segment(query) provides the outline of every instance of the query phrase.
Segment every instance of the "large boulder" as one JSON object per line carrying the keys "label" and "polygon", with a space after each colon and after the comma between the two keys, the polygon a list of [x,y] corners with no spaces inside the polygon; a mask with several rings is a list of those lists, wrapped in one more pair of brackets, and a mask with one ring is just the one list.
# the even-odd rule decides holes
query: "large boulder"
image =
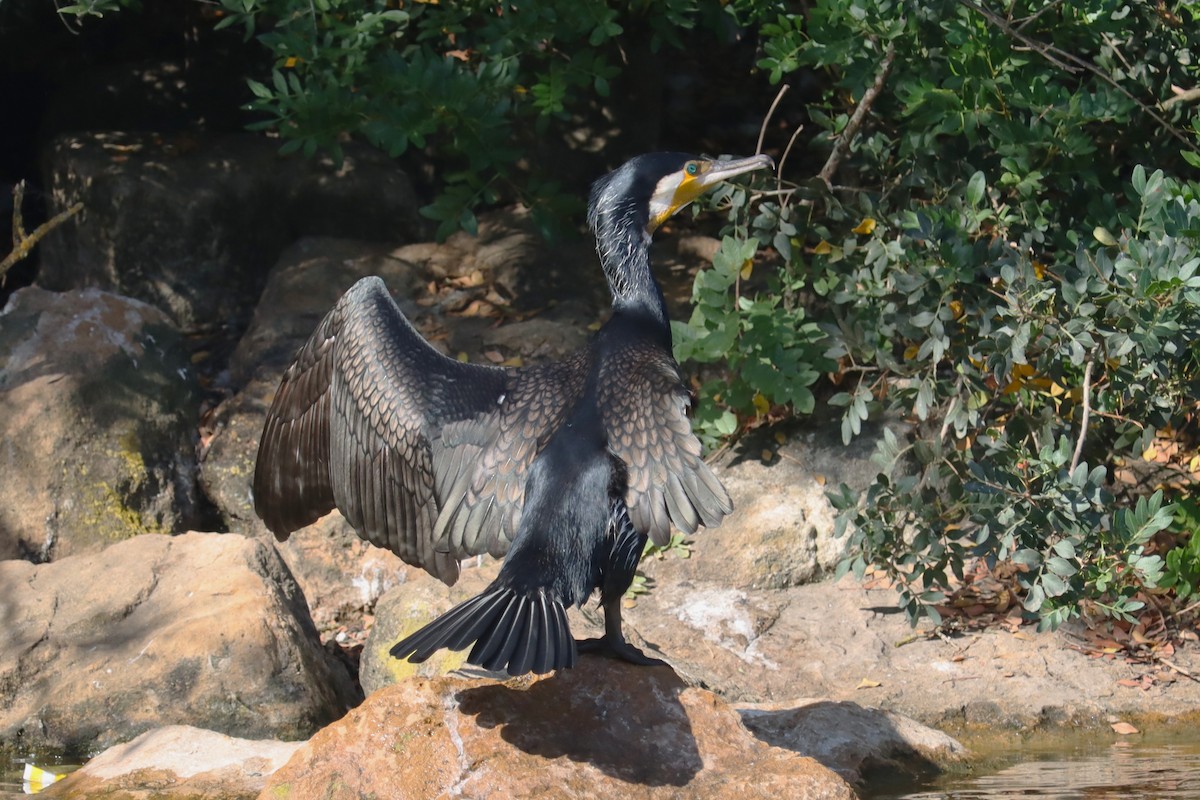
{"label": "large boulder", "polygon": [[742,726],[737,712],[708,691],[689,687],[668,668],[647,668],[586,656],[576,668],[540,679],[519,679],[506,682],[455,677],[409,680],[380,690],[338,722],[319,732],[270,778],[260,798],[275,800],[441,797],[564,799],[582,797],[714,800],[854,798],[850,785],[815,761],[758,740]]}
{"label": "large boulder", "polygon": [[174,537],[148,534],[93,553],[37,566],[21,560],[0,562],[0,627],[5,631],[5,647],[0,650],[0,741],[88,750],[127,740],[155,726],[187,723],[242,737],[304,738],[343,713],[359,697],[346,672],[327,657],[318,640],[300,590],[270,545],[234,534],[189,533]]}
{"label": "large boulder", "polygon": [[192,800],[199,797],[217,797],[223,800],[251,800],[261,792],[269,775],[285,764],[304,743],[237,738],[185,725],[173,725],[150,730],[128,742],[111,747],[62,780],[51,785],[40,794],[51,800],[85,800],[101,797],[111,800]]}
{"label": "large boulder", "polygon": [[52,141],[44,160],[53,213],[82,202],[84,210],[53,231],[42,243],[40,285],[57,290],[94,286],[132,296],[162,308],[187,329],[206,329],[243,320],[257,300],[268,270],[284,247],[303,235],[332,235],[391,241],[413,240],[422,226],[410,181],[394,162],[372,148],[348,144],[344,162],[279,155],[277,141],[246,134],[210,139],[194,136],[164,136],[147,133],[70,134]]}
{"label": "large boulder", "polygon": [[0,315],[0,558],[27,558],[40,561],[93,550],[140,533],[170,533],[197,527],[203,517],[196,484],[195,449],[199,397],[181,336],[164,313],[145,303],[94,289],[54,293],[33,286],[16,292]]}

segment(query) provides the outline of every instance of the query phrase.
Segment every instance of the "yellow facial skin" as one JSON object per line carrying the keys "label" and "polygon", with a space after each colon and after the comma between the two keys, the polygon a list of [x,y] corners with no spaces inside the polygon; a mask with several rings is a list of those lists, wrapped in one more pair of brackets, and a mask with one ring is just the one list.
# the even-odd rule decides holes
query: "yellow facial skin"
{"label": "yellow facial skin", "polygon": [[773,160],[768,156],[761,154],[748,158],[725,160],[698,159],[687,162],[681,170],[666,176],[660,180],[650,201],[650,217],[647,229],[651,233],[668,219],[706,191],[723,182],[746,172],[774,166]]}

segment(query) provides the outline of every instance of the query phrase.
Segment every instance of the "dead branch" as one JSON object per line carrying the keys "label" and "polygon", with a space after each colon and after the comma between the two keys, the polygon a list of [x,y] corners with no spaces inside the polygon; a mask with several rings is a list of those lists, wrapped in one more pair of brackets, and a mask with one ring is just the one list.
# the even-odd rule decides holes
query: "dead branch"
{"label": "dead branch", "polygon": [[1093,362],[1090,358],[1085,366],[1082,389],[1082,408],[1081,427],[1074,450],[1069,471],[1074,472],[1079,463],[1087,434],[1091,411],[1090,404],[1091,382]]}
{"label": "dead branch", "polygon": [[2,284],[7,271],[20,261],[29,255],[35,245],[47,234],[83,208],[83,202],[76,203],[39,226],[31,233],[26,234],[21,211],[25,185],[24,181],[20,181],[13,189],[14,204],[12,228],[13,248],[9,255],[0,262],[0,284]]}
{"label": "dead branch", "polygon": [[846,126],[837,140],[832,152],[819,174],[823,182],[832,189],[832,178],[842,159],[848,151],[851,144],[875,100],[881,91],[895,59],[895,44],[890,42],[872,86],[866,90]]}

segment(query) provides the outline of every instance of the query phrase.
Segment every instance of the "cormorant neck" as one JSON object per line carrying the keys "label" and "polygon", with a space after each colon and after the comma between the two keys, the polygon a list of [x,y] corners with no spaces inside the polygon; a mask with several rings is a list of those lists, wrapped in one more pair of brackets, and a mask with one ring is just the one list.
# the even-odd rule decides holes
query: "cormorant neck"
{"label": "cormorant neck", "polygon": [[669,323],[663,294],[651,271],[649,257],[650,234],[643,227],[628,225],[605,225],[596,229],[596,244],[602,267],[611,292],[614,312],[650,318],[669,330]]}

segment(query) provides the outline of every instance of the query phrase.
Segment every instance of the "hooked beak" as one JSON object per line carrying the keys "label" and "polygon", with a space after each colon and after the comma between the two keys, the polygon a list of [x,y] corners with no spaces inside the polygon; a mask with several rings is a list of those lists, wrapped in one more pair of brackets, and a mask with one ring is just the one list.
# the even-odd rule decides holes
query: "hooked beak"
{"label": "hooked beak", "polygon": [[769,155],[760,154],[746,158],[704,159],[695,163],[703,163],[703,170],[697,175],[688,175],[681,171],[663,179],[651,200],[651,215],[646,231],[652,232],[673,215],[710,189],[732,178],[747,172],[768,167],[774,168],[774,161]]}
{"label": "hooked beak", "polygon": [[774,169],[775,164],[772,158],[764,153],[750,157],[731,159],[720,159],[713,161],[710,169],[697,179],[703,190],[747,172],[764,168]]}

